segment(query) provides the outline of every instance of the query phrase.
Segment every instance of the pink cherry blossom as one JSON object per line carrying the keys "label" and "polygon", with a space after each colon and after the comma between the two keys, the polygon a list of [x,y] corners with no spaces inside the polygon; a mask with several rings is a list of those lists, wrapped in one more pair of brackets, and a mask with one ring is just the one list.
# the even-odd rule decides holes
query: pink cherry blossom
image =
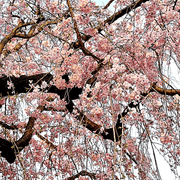
{"label": "pink cherry blossom", "polygon": [[[0,169],[3,179],[109,179],[164,179],[158,171],[159,163],[155,163],[155,159],[160,153],[174,174],[178,177],[178,166],[180,154],[179,143],[179,110],[180,90],[178,81],[180,45],[179,35],[180,1],[148,1],[144,0],[134,1],[110,1],[102,6],[90,0],[60,1],[39,0],[34,3],[23,1],[0,2],[1,15],[0,20],[1,31],[0,48],[0,132]],[[154,148],[155,155],[151,156]]]}

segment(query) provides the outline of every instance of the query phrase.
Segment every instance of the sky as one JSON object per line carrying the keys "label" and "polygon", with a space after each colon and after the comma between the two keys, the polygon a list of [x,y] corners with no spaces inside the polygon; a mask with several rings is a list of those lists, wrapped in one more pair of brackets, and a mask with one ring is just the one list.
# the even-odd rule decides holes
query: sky
{"label": "sky", "polygon": [[[158,166],[162,180],[180,180],[180,179],[176,179],[174,175],[170,170],[170,169],[169,165],[165,162],[162,156],[158,154],[160,153],[157,152],[157,150],[155,150],[157,160]],[[93,0],[95,1],[97,5],[103,6],[107,4],[110,1],[108,0]],[[173,71],[171,72],[175,72],[173,76],[173,74],[171,74],[171,77],[177,77],[177,73],[176,75],[177,71],[173,68],[175,67],[172,67]],[[112,10],[113,12],[114,10],[113,5],[111,5],[108,9]],[[179,169],[180,171],[180,168]]]}

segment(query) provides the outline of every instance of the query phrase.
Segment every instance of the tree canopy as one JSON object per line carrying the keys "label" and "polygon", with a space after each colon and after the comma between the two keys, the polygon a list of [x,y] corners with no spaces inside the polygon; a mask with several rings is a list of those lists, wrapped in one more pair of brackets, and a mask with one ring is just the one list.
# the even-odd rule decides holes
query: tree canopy
{"label": "tree canopy", "polygon": [[[66,179],[70,180],[81,179],[133,179],[142,180],[162,179],[156,156],[160,154],[169,165],[169,168],[178,179],[178,166],[180,166],[180,132],[179,113],[180,95],[178,74],[180,65],[180,1],[176,0],[171,1],[163,0],[139,0],[135,1],[129,0],[111,0],[104,6],[99,6],[91,0],[13,0],[9,1],[3,0],[0,4],[1,11],[0,26],[0,110],[0,173],[3,178],[14,179]],[[113,2],[114,8],[113,12],[108,9]],[[172,68],[178,72],[173,78]]]}

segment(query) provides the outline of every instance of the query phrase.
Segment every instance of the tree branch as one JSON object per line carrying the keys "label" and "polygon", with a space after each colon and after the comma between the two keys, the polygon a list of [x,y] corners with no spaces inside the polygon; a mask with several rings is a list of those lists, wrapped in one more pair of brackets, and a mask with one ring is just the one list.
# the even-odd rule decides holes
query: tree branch
{"label": "tree branch", "polygon": [[111,4],[114,0],[110,0],[106,5],[107,6],[103,7],[103,9],[107,9]]}
{"label": "tree branch", "polygon": [[[31,80],[33,81],[33,85],[37,85],[41,86],[42,82],[45,81],[48,83],[53,79],[53,76],[49,73],[41,73],[43,74],[39,74],[30,76],[25,76],[25,75],[18,77],[13,77],[15,76],[10,77],[4,76],[0,78],[0,86],[4,88],[2,88],[0,89],[0,93],[2,97],[4,97],[8,95],[14,95],[14,92],[10,89],[8,89],[8,87],[7,83],[9,80],[9,78],[14,85],[13,89],[14,87],[15,94],[25,93],[30,92],[32,92],[34,88],[30,87],[29,82]],[[73,111],[73,105],[72,100],[80,98],[79,97],[79,96],[82,92],[82,88],[75,87],[71,88],[59,89],[55,86],[53,85],[42,90],[45,91],[48,93],[54,93],[60,96],[61,99],[65,99],[65,100],[67,103],[66,107],[70,113]],[[65,75],[61,77],[66,79]]]}
{"label": "tree branch", "polygon": [[9,141],[5,139],[0,138],[0,146],[1,156],[5,158],[9,163],[13,163],[15,161],[16,157],[17,154],[25,148],[25,146],[28,146],[32,136],[33,132],[34,121],[37,119],[33,117],[30,117],[28,123],[26,127],[26,129],[23,135],[18,141],[12,142]]}
{"label": "tree branch", "polygon": [[0,122],[0,126],[4,127],[5,129],[14,130],[19,128],[15,125],[7,125],[7,124],[2,122],[1,120]]}
{"label": "tree branch", "polygon": [[[33,131],[34,123],[36,119],[35,117],[29,117],[29,120],[27,124],[26,128],[22,137],[17,141],[13,141],[11,142],[5,139],[0,138],[0,146],[1,156],[5,158],[9,163],[13,163],[15,161],[17,153],[18,155],[20,151],[21,151],[27,146],[28,146],[33,134]],[[36,108],[38,109],[42,112],[44,110],[43,106],[40,106]],[[45,100],[50,101],[52,101],[55,100],[51,97],[49,97]],[[9,126],[8,125],[4,125],[4,123],[0,123],[5,126],[9,128]],[[43,138],[42,136],[38,134],[38,137]],[[53,149],[55,147],[54,145]],[[47,140],[46,143],[48,142]],[[51,146],[53,145],[52,143]]]}
{"label": "tree branch", "polygon": [[[79,114],[80,115],[75,118],[79,119],[83,126],[85,127],[93,133],[101,135],[103,138],[104,139],[108,139],[113,141],[114,142],[113,128],[105,129],[104,130],[103,126],[99,125],[100,124],[95,123],[88,118],[81,112],[77,109],[79,113]],[[119,118],[122,116],[118,116],[118,118],[115,128],[115,134],[116,142],[121,140],[122,134],[122,121],[121,123]],[[102,127],[102,132],[101,133],[101,129]]]}
{"label": "tree branch", "polygon": [[153,86],[151,87],[152,91],[158,92],[159,93],[163,95],[168,95],[172,96],[177,94],[180,95],[180,90],[178,89],[164,89],[160,87],[158,87],[155,83],[151,85]]}
{"label": "tree branch", "polygon": [[150,0],[138,0],[136,1],[130,5],[121,10],[114,14],[110,17],[104,21],[104,24],[109,23],[107,24],[111,24],[124,15],[129,13],[132,9],[134,9],[138,8],[141,4],[146,2]]}
{"label": "tree branch", "polygon": [[95,174],[94,173],[90,173],[86,171],[81,171],[81,172],[75,175],[68,178],[68,180],[75,180],[75,179],[80,177],[78,176],[88,176],[92,179],[96,179]]}
{"label": "tree branch", "polygon": [[[136,1],[123,9],[115,13],[104,21],[104,24],[109,23],[107,24],[111,24],[117,20],[124,15],[128,13],[133,9],[135,9],[139,7],[140,7],[141,4],[146,2],[150,0],[138,0]],[[88,41],[91,37],[88,36],[90,35],[85,35],[84,33],[84,39],[88,39],[84,41]],[[97,29],[99,33],[102,31],[101,27],[97,27],[96,29]],[[113,2],[113,0],[110,0],[109,2],[103,9],[107,6]],[[79,45],[78,43],[76,48],[79,48],[80,46],[79,47],[80,43]]]}
{"label": "tree branch", "polygon": [[[10,34],[5,36],[0,43],[0,55],[1,55],[3,50],[5,46],[13,37],[17,37],[21,38],[30,39],[32,37],[33,37],[41,32],[45,26],[51,25],[53,24],[57,24],[57,23],[62,21],[64,16],[65,17],[68,14],[69,10],[65,12],[61,18],[53,20],[48,20],[44,22],[44,23],[39,26],[38,25],[38,24],[34,22],[24,23],[20,22],[17,27],[16,27],[12,30]],[[26,27],[30,25],[32,25],[32,26],[29,31],[28,34],[23,34],[20,32],[19,31],[22,27]],[[36,28],[37,26],[38,28],[38,32],[34,33]]]}

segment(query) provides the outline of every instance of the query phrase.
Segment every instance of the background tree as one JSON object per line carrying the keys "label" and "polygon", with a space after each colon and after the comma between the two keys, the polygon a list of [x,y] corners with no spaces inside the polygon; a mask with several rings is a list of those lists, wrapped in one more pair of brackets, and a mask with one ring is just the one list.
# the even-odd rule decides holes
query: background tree
{"label": "background tree", "polygon": [[[1,58],[0,71],[1,75],[0,80],[1,107],[0,118],[0,149],[1,153],[0,164],[0,171],[3,178],[18,179],[87,179],[161,179],[157,159],[157,152],[161,154],[177,178],[180,154],[179,111],[180,90],[175,88],[178,84],[178,79],[173,79],[170,75],[171,64],[179,70],[180,23],[179,18],[180,1],[159,0],[115,1],[111,0],[103,7],[97,6],[94,2],[86,0],[69,0],[53,1],[47,0],[29,1],[23,0],[10,2],[5,0],[0,2],[1,12],[0,27],[1,35],[0,50]],[[108,7],[114,2],[114,12],[109,12]]]}

